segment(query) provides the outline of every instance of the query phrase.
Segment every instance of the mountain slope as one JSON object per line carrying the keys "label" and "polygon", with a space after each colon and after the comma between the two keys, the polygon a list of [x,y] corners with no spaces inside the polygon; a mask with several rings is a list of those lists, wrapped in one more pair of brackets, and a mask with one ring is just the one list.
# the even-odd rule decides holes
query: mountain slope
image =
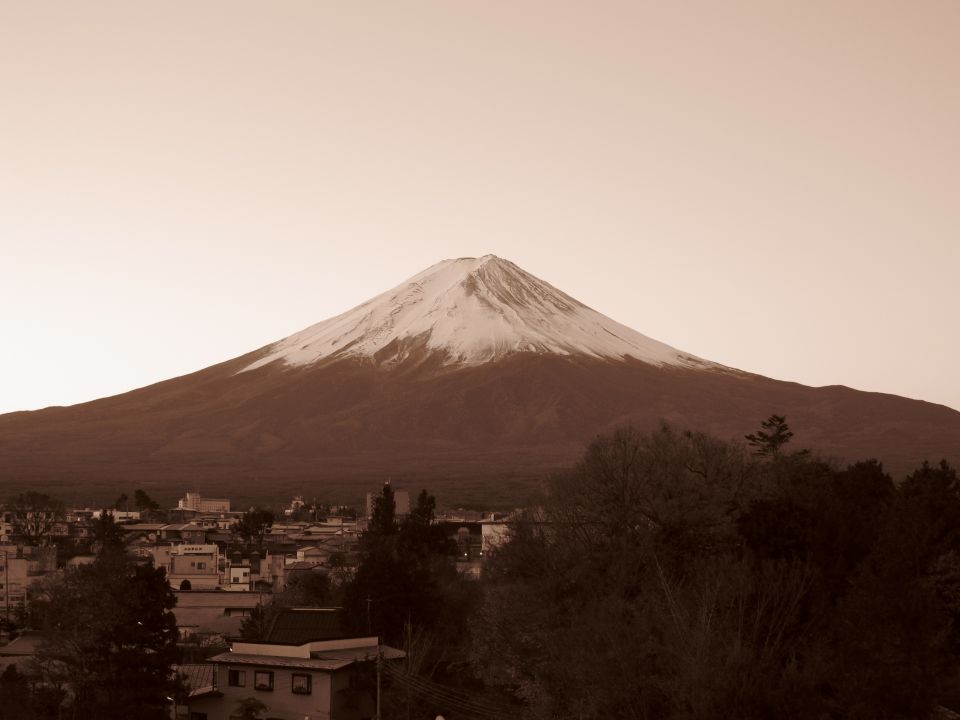
{"label": "mountain slope", "polygon": [[[433,489],[443,502],[478,502],[492,507],[519,503],[541,474],[576,459],[593,436],[627,421],[651,429],[663,420],[729,437],[742,437],[772,412],[787,414],[797,444],[850,460],[877,456],[899,475],[927,458],[960,460],[960,413],[939,405],[840,387],[814,388],[764,378],[703,361],[630,331],[600,332],[614,323],[546,285],[537,287],[514,265],[490,257],[480,261],[449,261],[433,267],[454,282],[426,282],[419,301],[404,294],[410,282],[345,314],[242,357],[125,394],[75,406],[0,415],[0,491],[38,487],[66,498],[107,500],[139,486],[168,501],[189,488],[249,501],[276,501],[295,491],[327,500],[352,500],[384,479]],[[476,331],[477,315],[501,330],[490,334]],[[424,316],[444,319],[422,326]]]}
{"label": "mountain slope", "polygon": [[422,353],[440,353],[444,364],[473,365],[501,359],[514,353],[527,352],[619,359],[630,357],[654,364],[708,367],[713,365],[645,336],[598,313],[508,261],[489,255],[479,258],[463,258],[443,261],[412,277],[404,283],[343,314],[317,324],[271,346],[267,354],[244,369],[253,369],[278,361],[297,366],[312,364],[324,359],[365,357],[382,364],[408,363]]}

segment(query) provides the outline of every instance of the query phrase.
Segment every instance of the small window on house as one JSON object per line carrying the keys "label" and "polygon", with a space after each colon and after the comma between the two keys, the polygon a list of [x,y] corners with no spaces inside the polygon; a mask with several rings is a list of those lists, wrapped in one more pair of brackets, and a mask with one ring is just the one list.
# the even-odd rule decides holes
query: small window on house
{"label": "small window on house", "polygon": [[294,673],[292,676],[292,692],[295,694],[311,694],[312,690],[312,676],[308,674],[300,674]]}
{"label": "small window on house", "polygon": [[273,691],[273,685],[274,673],[271,671],[255,671],[254,676],[254,686],[256,690],[267,691]]}
{"label": "small window on house", "polygon": [[245,687],[245,671],[230,669],[228,672],[228,685],[235,687]]}

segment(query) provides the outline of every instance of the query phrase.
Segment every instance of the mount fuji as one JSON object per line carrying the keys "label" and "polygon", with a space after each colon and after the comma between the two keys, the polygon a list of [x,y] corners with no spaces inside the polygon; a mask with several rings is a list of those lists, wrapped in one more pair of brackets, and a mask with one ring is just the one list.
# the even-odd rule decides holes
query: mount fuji
{"label": "mount fuji", "polygon": [[271,346],[266,354],[245,369],[254,369],[281,360],[287,365],[304,366],[326,359],[353,357],[365,358],[382,365],[404,365],[432,354],[440,354],[444,365],[477,365],[497,361],[521,352],[622,360],[629,357],[657,365],[712,367],[708,363],[656,341],[607,318],[508,261],[489,255],[479,258],[464,258],[443,261],[412,277],[404,283],[343,314],[317,324]]}
{"label": "mount fuji", "polygon": [[0,490],[41,489],[66,499],[106,500],[122,489],[142,488],[166,501],[189,489],[232,496],[241,501],[280,501],[293,492],[328,500],[349,500],[390,477],[402,485],[431,488],[444,501],[506,506],[520,501],[544,473],[575,460],[591,438],[626,422],[648,429],[663,421],[725,437],[742,437],[772,413],[785,414],[796,434],[794,443],[840,459],[880,458],[897,475],[911,470],[923,460],[960,457],[960,413],[940,405],[837,386],[813,388],[732,369],[671,347],[610,319],[504,259],[488,256],[443,261],[355,308],[253,352],[197,372],[119,395],[73,406],[0,415]]}

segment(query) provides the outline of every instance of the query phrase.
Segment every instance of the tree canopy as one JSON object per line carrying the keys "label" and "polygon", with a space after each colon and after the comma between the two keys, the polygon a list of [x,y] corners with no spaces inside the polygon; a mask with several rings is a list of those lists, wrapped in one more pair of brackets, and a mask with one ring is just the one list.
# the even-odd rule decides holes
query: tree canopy
{"label": "tree canopy", "polygon": [[274,520],[273,512],[260,508],[252,508],[241,516],[232,526],[231,532],[245,543],[262,546],[265,537],[272,527]]}
{"label": "tree canopy", "polygon": [[409,517],[401,523],[396,522],[393,489],[386,483],[374,503],[372,519],[360,542],[360,562],[355,576],[344,588],[343,604],[348,623],[356,631],[381,635],[389,641],[402,642],[407,623],[418,628],[450,627],[462,626],[460,588],[461,582],[456,570],[453,555],[454,549],[441,527],[433,523],[435,500],[426,490],[420,493]]}
{"label": "tree canopy", "polygon": [[63,517],[63,507],[62,503],[46,494],[32,491],[20,494],[9,502],[12,513],[12,521],[14,532],[22,538],[25,544],[36,545],[44,544],[50,540],[50,536],[56,525]]}
{"label": "tree canopy", "polygon": [[32,619],[44,636],[36,657],[46,679],[69,688],[72,718],[127,718],[131,708],[137,708],[137,717],[160,720],[169,716],[170,702],[166,699],[181,688],[174,675],[171,666],[178,660],[176,620],[172,612],[176,600],[168,584],[164,569],[134,562],[128,558],[111,517],[105,514],[97,527],[99,553],[93,564],[66,569],[62,577],[51,579],[37,587],[32,594]]}
{"label": "tree canopy", "polygon": [[761,428],[757,432],[746,435],[745,439],[758,455],[771,457],[779,454],[784,445],[788,443],[793,436],[792,432],[786,422],[785,416],[773,414],[761,423]]}
{"label": "tree canopy", "polygon": [[713,718],[927,718],[941,697],[957,684],[960,661],[960,482],[949,464],[924,465],[897,487],[876,460],[839,468],[806,452],[783,453],[790,433],[782,416],[772,416],[750,446],[665,427],[651,434],[624,428],[593,442],[576,468],[551,478],[539,505],[514,519],[507,542],[494,552],[485,569],[481,607],[471,623],[473,670],[488,686],[499,688],[526,706],[525,713],[534,718],[626,717],[695,720]]}

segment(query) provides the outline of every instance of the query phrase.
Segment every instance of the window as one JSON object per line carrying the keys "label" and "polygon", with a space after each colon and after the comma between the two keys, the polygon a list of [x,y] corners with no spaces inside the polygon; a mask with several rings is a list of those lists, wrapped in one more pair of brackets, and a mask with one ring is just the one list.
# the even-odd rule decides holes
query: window
{"label": "window", "polygon": [[297,694],[311,694],[312,690],[312,676],[308,674],[300,674],[294,673],[292,676],[292,693]]}
{"label": "window", "polygon": [[230,669],[228,672],[228,685],[235,687],[245,687],[245,671]]}
{"label": "window", "polygon": [[273,679],[274,673],[271,671],[255,671],[254,676],[254,686],[256,690],[269,691],[273,691]]}

